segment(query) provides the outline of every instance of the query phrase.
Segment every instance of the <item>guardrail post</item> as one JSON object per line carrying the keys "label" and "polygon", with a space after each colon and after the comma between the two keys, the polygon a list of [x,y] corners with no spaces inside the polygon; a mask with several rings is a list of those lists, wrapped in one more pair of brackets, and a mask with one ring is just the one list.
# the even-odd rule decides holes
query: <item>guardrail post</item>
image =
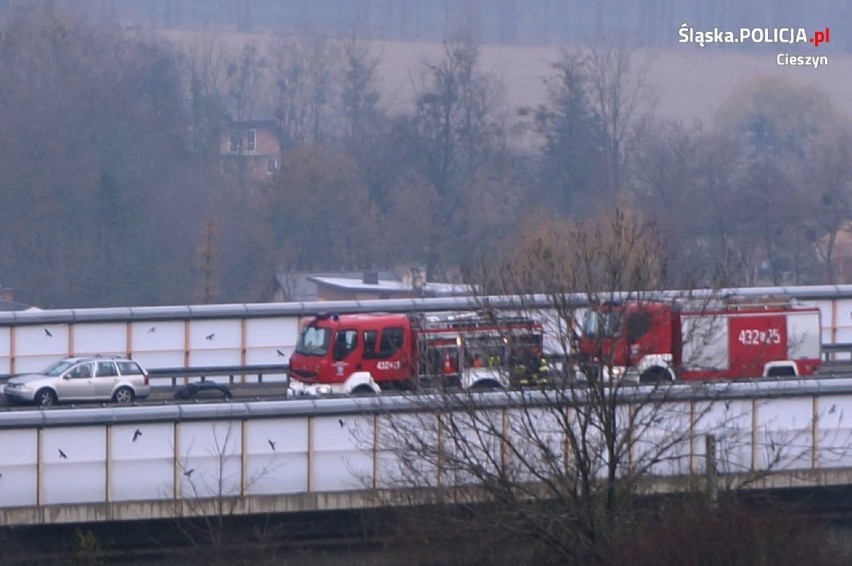
{"label": "guardrail post", "polygon": [[705,437],[705,470],[707,485],[706,484],[708,501],[712,507],[717,503],[718,495],[718,480],[717,465],[716,442],[715,434],[707,434]]}

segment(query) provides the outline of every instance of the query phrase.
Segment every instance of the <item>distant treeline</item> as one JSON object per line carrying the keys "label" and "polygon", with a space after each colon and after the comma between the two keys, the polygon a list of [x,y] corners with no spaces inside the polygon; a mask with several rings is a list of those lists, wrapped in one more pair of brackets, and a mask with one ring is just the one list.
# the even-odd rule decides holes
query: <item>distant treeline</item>
{"label": "distant treeline", "polygon": [[[475,20],[481,41],[488,43],[518,44],[583,44],[598,36],[625,36],[638,46],[660,47],[676,44],[678,27],[684,22],[697,29],[753,27],[804,27],[810,31],[831,26],[835,31],[829,50],[852,50],[852,37],[843,31],[852,29],[852,4],[835,0],[759,0],[744,2],[729,0],[598,0],[228,0],[53,0],[53,4],[66,5],[93,23],[195,29],[206,27],[224,27],[246,32],[261,29],[322,33],[340,37],[354,32],[375,39],[440,40],[457,31],[461,21]],[[34,4],[33,0],[2,0],[0,6],[7,10],[19,5]]]}

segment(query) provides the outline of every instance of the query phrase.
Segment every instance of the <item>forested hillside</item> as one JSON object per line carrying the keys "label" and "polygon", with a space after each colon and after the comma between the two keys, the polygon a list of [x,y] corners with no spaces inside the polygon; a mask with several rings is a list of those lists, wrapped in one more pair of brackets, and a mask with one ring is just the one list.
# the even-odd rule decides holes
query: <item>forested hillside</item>
{"label": "forested hillside", "polygon": [[[658,84],[631,43],[619,40],[558,52],[538,86],[539,98],[524,104],[508,97],[503,75],[483,62],[481,34],[468,25],[457,25],[444,43],[405,73],[406,91],[391,88],[378,71],[388,54],[358,35],[264,33],[236,44],[214,30],[165,34],[147,28],[98,22],[94,10],[80,18],[57,2],[45,9],[9,1],[3,5],[0,33],[0,135],[0,282],[17,290],[17,299],[46,307],[124,305],[260,300],[274,270],[357,269],[404,264],[424,264],[435,278],[468,272],[479,262],[513,261],[533,248],[558,255],[564,228],[600,221],[617,211],[661,233],[661,277],[667,285],[838,282],[847,278],[843,243],[852,211],[852,165],[848,118],[820,88],[781,76],[744,79],[705,121],[675,121],[659,107]],[[277,170],[262,184],[220,175],[219,142],[234,120],[270,119],[284,150]],[[183,10],[180,22],[199,5],[176,1],[149,4]],[[115,17],[128,6],[117,0],[92,4]],[[259,19],[264,2],[245,3]]]}

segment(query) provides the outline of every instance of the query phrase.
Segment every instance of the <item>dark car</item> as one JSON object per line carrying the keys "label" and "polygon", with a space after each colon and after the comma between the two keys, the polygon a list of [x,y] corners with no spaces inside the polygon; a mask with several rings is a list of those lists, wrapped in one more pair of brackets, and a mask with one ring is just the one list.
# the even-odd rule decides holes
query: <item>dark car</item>
{"label": "dark car", "polygon": [[230,388],[226,385],[214,382],[205,382],[193,382],[181,387],[174,392],[174,399],[183,400],[194,398],[212,396],[221,396],[229,400],[232,396]]}

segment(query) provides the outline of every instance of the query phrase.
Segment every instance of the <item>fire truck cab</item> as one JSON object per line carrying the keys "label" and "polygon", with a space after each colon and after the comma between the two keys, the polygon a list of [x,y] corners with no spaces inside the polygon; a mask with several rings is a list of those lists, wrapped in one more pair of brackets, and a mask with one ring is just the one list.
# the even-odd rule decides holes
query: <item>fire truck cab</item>
{"label": "fire truck cab", "polygon": [[510,386],[513,382],[513,374],[508,369],[510,363],[519,361],[522,352],[541,352],[542,328],[540,324],[518,318],[495,322],[473,313],[448,313],[431,315],[377,314],[324,314],[313,318],[303,329],[289,364],[290,391],[298,395],[361,394],[372,395],[387,389],[414,389],[437,386],[458,386],[466,389]]}

